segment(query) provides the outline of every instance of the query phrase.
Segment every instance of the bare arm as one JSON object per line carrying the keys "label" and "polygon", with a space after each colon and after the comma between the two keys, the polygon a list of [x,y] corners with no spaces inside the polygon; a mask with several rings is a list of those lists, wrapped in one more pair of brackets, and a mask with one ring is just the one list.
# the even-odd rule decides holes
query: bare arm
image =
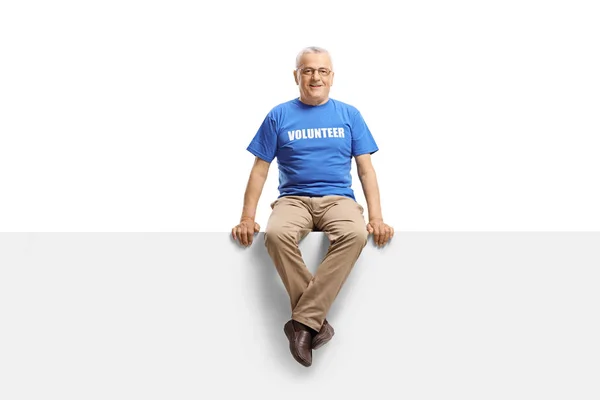
{"label": "bare arm", "polygon": [[240,243],[246,246],[252,244],[253,235],[260,230],[260,226],[255,222],[256,210],[265,183],[268,175],[270,163],[256,157],[249,177],[244,196],[244,202],[239,224],[232,229],[232,235],[235,241],[239,238]]}
{"label": "bare arm", "polygon": [[257,157],[256,157],[249,177],[244,196],[244,203],[242,213],[240,220],[241,221],[248,218],[254,220],[255,218],[257,206],[265,183],[267,178],[270,165],[269,163]]}
{"label": "bare arm", "polygon": [[371,154],[364,154],[355,157],[358,174],[367,203],[369,224],[368,222],[367,226],[368,232],[374,234],[374,240],[376,245],[384,245],[394,234],[393,228],[384,223],[383,220],[380,198],[380,193],[376,173],[371,161]]}
{"label": "bare arm", "polygon": [[371,154],[364,154],[356,157],[355,158],[357,165],[357,171],[367,203],[369,219],[369,221],[377,219],[383,220],[380,202],[380,195],[376,173],[371,161]]}

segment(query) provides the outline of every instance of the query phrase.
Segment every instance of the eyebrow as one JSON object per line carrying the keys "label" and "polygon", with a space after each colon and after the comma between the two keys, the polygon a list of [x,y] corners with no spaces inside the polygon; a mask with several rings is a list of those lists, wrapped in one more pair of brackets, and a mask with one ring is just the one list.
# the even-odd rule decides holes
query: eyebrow
{"label": "eyebrow", "polygon": [[322,69],[326,69],[331,70],[331,68],[327,67],[315,67],[300,65],[302,66],[297,67],[298,69],[303,68]]}

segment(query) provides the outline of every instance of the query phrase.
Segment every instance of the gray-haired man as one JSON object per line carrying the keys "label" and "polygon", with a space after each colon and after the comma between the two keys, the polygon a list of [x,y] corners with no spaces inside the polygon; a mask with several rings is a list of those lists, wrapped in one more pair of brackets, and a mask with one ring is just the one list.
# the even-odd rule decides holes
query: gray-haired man
{"label": "gray-haired man", "polygon": [[[265,245],[289,295],[292,313],[291,318],[283,327],[293,356],[300,364],[309,367],[312,363],[312,350],[328,342],[335,333],[325,317],[366,244],[368,234],[373,234],[375,245],[383,246],[393,237],[394,229],[383,222],[377,179],[370,157],[378,148],[372,135],[360,113],[355,107],[328,97],[334,76],[331,58],[326,50],[316,47],[307,47],[297,55],[294,77],[300,93],[299,98],[277,105],[269,112],[248,147],[255,158],[244,196],[244,204],[239,224],[232,229],[232,237],[247,247],[261,227],[255,222],[256,209],[272,160],[278,158],[280,196],[271,205],[272,210],[265,233]],[[330,247],[314,276],[308,271],[298,247],[300,240],[313,230],[325,232],[330,240]],[[356,202],[351,185],[351,157],[355,158],[357,169],[367,204],[369,221],[365,224],[363,207]]]}

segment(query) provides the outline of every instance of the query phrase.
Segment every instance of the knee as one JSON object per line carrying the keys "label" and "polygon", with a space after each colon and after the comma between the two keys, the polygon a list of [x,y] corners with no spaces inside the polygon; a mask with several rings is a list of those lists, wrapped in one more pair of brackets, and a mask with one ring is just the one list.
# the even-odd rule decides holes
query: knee
{"label": "knee", "polygon": [[368,232],[366,229],[366,226],[360,225],[352,225],[346,230],[342,236],[348,241],[350,241],[355,245],[363,247],[367,244]]}
{"label": "knee", "polygon": [[264,238],[266,246],[278,246],[284,244],[297,244],[294,233],[291,230],[280,227],[268,227],[265,231]]}

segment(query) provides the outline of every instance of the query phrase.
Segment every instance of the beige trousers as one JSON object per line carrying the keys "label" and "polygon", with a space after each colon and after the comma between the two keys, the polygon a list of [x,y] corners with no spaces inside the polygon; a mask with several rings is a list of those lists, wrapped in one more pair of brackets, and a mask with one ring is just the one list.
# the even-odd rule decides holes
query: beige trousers
{"label": "beige trousers", "polygon": [[[272,211],[264,235],[266,248],[281,278],[290,298],[293,319],[319,331],[328,312],[366,244],[368,233],[363,215],[364,209],[353,199],[342,196],[309,197],[301,196],[283,196],[271,204]],[[325,232],[330,242],[329,249],[313,277],[303,260],[298,244],[312,230]]]}

